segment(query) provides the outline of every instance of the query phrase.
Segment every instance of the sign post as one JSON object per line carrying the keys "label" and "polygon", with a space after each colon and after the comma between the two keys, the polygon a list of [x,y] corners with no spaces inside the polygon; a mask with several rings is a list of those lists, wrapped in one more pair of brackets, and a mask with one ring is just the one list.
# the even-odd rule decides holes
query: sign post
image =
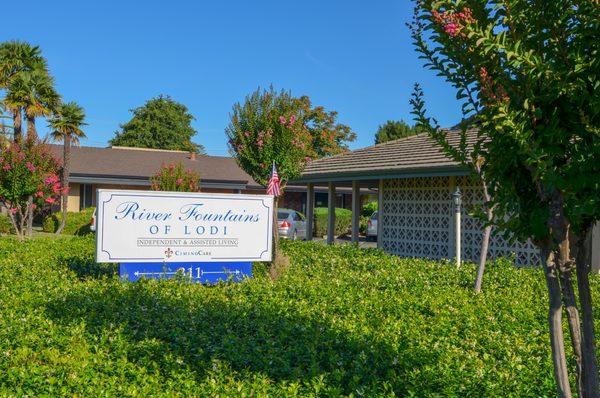
{"label": "sign post", "polygon": [[273,197],[266,195],[248,195],[113,190],[97,190],[97,213],[96,262],[120,262],[120,276],[132,282],[141,278],[172,278],[178,276],[202,283],[214,283],[220,280],[239,280],[251,275],[251,263],[257,261],[270,261],[272,254],[271,232],[273,224]]}

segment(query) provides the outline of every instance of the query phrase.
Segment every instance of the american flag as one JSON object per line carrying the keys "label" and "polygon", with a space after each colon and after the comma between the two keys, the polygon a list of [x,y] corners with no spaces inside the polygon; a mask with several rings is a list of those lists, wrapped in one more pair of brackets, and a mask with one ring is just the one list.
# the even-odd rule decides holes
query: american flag
{"label": "american flag", "polygon": [[277,197],[280,195],[280,182],[275,164],[273,161],[272,175],[268,183],[267,192],[267,194]]}

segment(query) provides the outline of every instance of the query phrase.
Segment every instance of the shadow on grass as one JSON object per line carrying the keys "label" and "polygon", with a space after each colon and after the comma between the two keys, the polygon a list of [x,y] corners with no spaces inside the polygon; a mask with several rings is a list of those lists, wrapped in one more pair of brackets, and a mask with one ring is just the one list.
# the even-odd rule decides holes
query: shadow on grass
{"label": "shadow on grass", "polygon": [[93,278],[100,279],[104,277],[111,277],[114,275],[118,275],[119,269],[118,264],[110,263],[97,263],[94,258],[84,257],[63,257],[58,259],[58,262],[66,265],[70,269],[75,272],[80,279]]}
{"label": "shadow on grass", "polygon": [[[396,347],[333,328],[316,315],[310,318],[293,313],[286,313],[286,304],[236,299],[225,301],[224,296],[173,293],[179,290],[176,286],[160,286],[142,281],[125,287],[75,291],[63,299],[51,302],[46,310],[56,322],[66,324],[85,322],[88,334],[102,340],[116,329],[128,340],[127,358],[153,372],[166,373],[187,364],[199,381],[203,380],[215,360],[224,361],[234,370],[242,373],[255,372],[267,375],[272,381],[308,381],[315,377],[325,375],[327,385],[344,394],[359,390],[381,387],[384,383],[398,394],[405,395],[404,378],[416,368],[434,363],[436,359],[432,353],[416,350],[396,340]],[[437,390],[438,381],[430,380],[428,387]],[[231,294],[249,294],[238,290]],[[172,358],[181,358],[182,362],[176,363]]]}

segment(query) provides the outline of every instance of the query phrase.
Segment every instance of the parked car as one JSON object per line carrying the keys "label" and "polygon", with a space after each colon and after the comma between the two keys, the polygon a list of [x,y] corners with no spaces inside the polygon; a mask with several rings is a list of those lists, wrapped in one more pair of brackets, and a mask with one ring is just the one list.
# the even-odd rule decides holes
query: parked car
{"label": "parked car", "polygon": [[305,217],[302,213],[289,209],[278,209],[278,231],[280,237],[287,238],[294,240],[299,239],[305,239],[306,235],[306,221]]}
{"label": "parked car", "polygon": [[376,210],[371,216],[368,221],[367,228],[367,239],[375,241],[377,238],[377,233],[378,213]]}
{"label": "parked car", "polygon": [[95,232],[96,230],[96,210],[95,208],[92,217],[90,221],[90,231]]}

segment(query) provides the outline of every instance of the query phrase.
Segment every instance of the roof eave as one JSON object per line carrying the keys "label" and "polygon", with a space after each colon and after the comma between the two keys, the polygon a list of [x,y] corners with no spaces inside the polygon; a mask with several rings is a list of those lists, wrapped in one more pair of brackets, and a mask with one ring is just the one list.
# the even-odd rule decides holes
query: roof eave
{"label": "roof eave", "polygon": [[299,178],[289,182],[291,184],[300,184],[326,182],[332,182],[349,181],[358,180],[356,181],[387,179],[402,178],[430,177],[453,176],[458,176],[467,175],[471,172],[465,166],[459,165],[447,165],[445,166],[389,170],[372,171],[368,170],[345,172],[319,173],[303,175]]}

